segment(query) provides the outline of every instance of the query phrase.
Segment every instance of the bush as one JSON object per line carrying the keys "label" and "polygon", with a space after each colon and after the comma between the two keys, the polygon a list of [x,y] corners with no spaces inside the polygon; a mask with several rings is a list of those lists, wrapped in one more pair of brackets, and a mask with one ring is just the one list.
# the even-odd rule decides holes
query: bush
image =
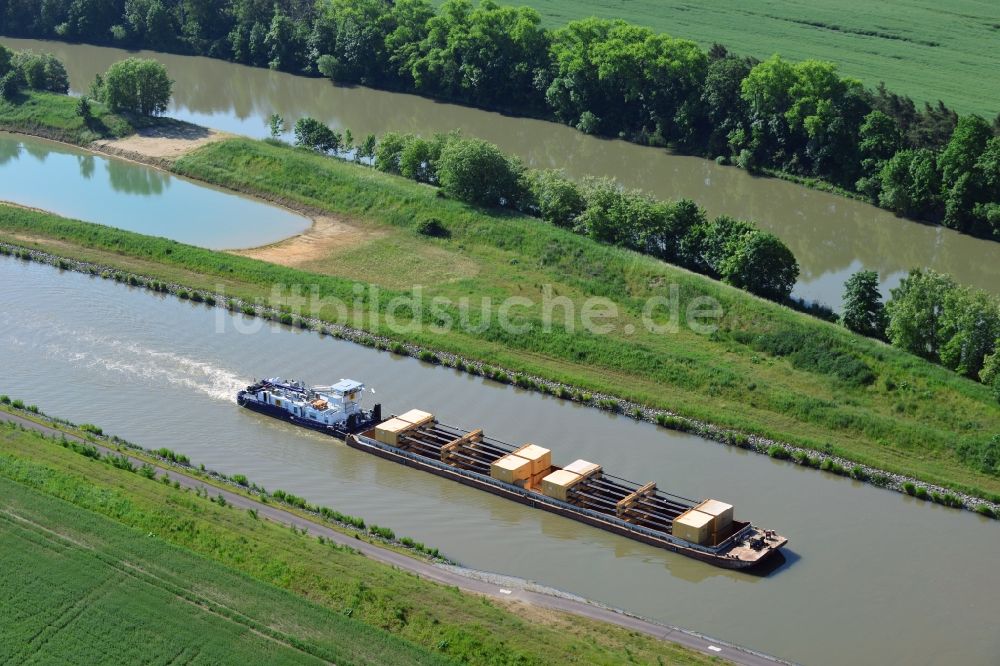
{"label": "bush", "polygon": [[570,228],[574,225],[576,218],[586,209],[586,200],[578,185],[564,175],[561,171],[551,170],[533,170],[526,173],[531,200],[530,204],[538,213],[543,220],[560,227]]}
{"label": "bush", "polygon": [[13,67],[21,70],[27,87],[37,90],[66,94],[69,90],[69,82],[67,73],[63,63],[50,53],[37,54],[29,50],[16,52],[11,63]]}
{"label": "bush", "polygon": [[385,527],[381,527],[373,524],[369,528],[369,532],[379,537],[390,541],[395,540],[395,536],[394,532],[390,529]]}
{"label": "bush", "polygon": [[960,442],[956,448],[956,453],[961,461],[984,473],[995,475],[1000,474],[1000,435],[994,435],[990,440],[986,441],[971,439],[966,439]]}
{"label": "bush", "polygon": [[517,207],[522,199],[519,180],[522,169],[520,163],[504,154],[496,145],[479,139],[454,139],[447,144],[442,151],[438,166],[438,176],[442,189],[448,196],[468,203],[489,207]]}
{"label": "bush", "polygon": [[128,457],[123,454],[112,454],[106,458],[113,467],[131,472],[135,472],[135,466]]}
{"label": "bush", "polygon": [[232,481],[233,481],[239,485],[244,487],[248,487],[249,483],[248,479],[245,475],[241,474],[236,474],[231,477]]}
{"label": "bush", "polygon": [[916,487],[914,483],[907,481],[902,484],[903,489],[906,494],[911,496],[915,495],[916,491]]}
{"label": "bush", "polygon": [[129,58],[112,64],[96,87],[100,98],[112,111],[127,111],[147,116],[161,114],[167,109],[172,93],[173,81],[170,80],[165,67],[155,60],[135,58]]}
{"label": "bush", "polygon": [[767,453],[770,457],[781,460],[785,460],[790,459],[791,455],[785,448],[778,445],[772,445],[767,449]]}
{"label": "bush", "polygon": [[153,466],[147,463],[145,463],[139,468],[138,472],[140,475],[148,479],[155,479],[156,474],[155,469]]}
{"label": "bush", "polygon": [[450,232],[438,218],[431,217],[420,221],[417,225],[416,230],[419,234],[431,237],[440,238],[447,238],[451,236]]}
{"label": "bush", "polygon": [[751,339],[751,346],[755,349],[766,352],[775,356],[788,357],[794,367],[818,372],[834,376],[851,385],[858,386],[869,385],[875,381],[876,375],[864,361],[828,337],[811,332],[796,330],[785,330],[777,332],[762,334]]}
{"label": "bush", "polygon": [[341,136],[319,121],[310,117],[302,117],[295,123],[294,128],[295,142],[297,146],[304,147],[322,153],[332,151],[337,152],[341,145]]}
{"label": "bush", "polygon": [[728,283],[769,299],[781,301],[788,297],[799,275],[799,265],[793,254],[783,242],[771,233],[755,230],[727,250],[727,255],[719,267],[722,278]]}

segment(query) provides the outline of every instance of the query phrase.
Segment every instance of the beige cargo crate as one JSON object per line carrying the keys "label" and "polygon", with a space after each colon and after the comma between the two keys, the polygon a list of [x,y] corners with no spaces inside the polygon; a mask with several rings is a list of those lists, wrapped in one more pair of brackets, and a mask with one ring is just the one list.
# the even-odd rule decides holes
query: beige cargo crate
{"label": "beige cargo crate", "polygon": [[543,477],[541,485],[543,494],[550,497],[564,501],[566,501],[568,490],[583,478],[579,475],[566,469],[562,469],[551,473]]}
{"label": "beige cargo crate", "polygon": [[399,436],[415,426],[410,423],[398,418],[393,418],[381,423],[375,427],[375,440],[391,446],[398,446],[399,442]]}
{"label": "beige cargo crate", "polygon": [[589,476],[602,470],[601,466],[582,459],[578,459],[563,468],[565,470],[583,476]]}
{"label": "beige cargo crate", "polygon": [[491,477],[507,483],[513,483],[530,479],[531,475],[531,461],[513,454],[509,454],[491,463],[490,472]]}
{"label": "beige cargo crate", "polygon": [[514,451],[515,454],[532,462],[532,475],[537,474],[548,470],[552,467],[551,458],[551,451],[543,447],[529,443]]}
{"label": "beige cargo crate", "polygon": [[708,544],[711,538],[713,517],[695,509],[690,509],[673,520],[672,532],[674,536],[692,543],[703,545]]}
{"label": "beige cargo crate", "polygon": [[416,409],[412,409],[396,417],[396,418],[416,426],[422,426],[434,419],[434,415],[424,411]]}
{"label": "beige cargo crate", "polygon": [[694,509],[713,517],[712,532],[721,532],[727,529],[733,523],[734,509],[732,505],[713,499],[707,499],[697,506]]}

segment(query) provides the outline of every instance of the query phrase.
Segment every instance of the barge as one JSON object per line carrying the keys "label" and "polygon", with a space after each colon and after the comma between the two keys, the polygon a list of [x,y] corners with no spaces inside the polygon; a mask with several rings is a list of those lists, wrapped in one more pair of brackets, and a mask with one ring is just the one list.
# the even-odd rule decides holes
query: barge
{"label": "barge", "polygon": [[356,449],[515,501],[727,569],[756,569],[773,560],[788,539],[733,517],[734,507],[716,499],[694,500],[661,490],[654,482],[639,484],[611,474],[595,463],[579,459],[561,468],[552,464],[551,450],[529,443],[518,446],[485,436],[481,429],[469,431],[440,423],[433,414],[416,409],[382,420],[380,404],[366,412],[359,405],[364,386],[349,379],[329,387],[307,388],[300,383],[275,379],[258,382],[238,394],[237,401],[242,406],[338,437]]}

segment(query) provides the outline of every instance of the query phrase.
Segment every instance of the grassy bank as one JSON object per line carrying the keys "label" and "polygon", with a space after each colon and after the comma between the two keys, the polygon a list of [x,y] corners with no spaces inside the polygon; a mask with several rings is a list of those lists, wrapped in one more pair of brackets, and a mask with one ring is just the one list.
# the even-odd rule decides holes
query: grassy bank
{"label": "grassy bank", "polygon": [[917,0],[891,3],[837,2],[830,0],[791,3],[769,0],[750,4],[733,0],[702,4],[675,0],[635,0],[625,3],[615,0],[523,0],[517,3],[534,7],[541,13],[545,25],[554,27],[589,16],[624,20],[678,37],[696,40],[705,48],[718,41],[736,53],[765,58],[776,52],[787,58],[828,60],[839,63],[842,71],[873,87],[884,81],[890,89],[913,97],[917,102],[942,100],[962,113],[977,112],[991,119],[1000,108],[1000,86],[981,86],[982,77],[1000,69],[1000,53],[980,47],[996,39],[1000,17],[995,5],[974,0],[958,0],[945,6]]}
{"label": "grassy bank", "polygon": [[[78,453],[37,433],[0,425],[0,496],[4,497],[0,531],[6,545],[0,556],[6,570],[12,622],[0,622],[0,649],[46,661],[86,653],[94,661],[120,659],[123,648],[134,661],[156,661],[187,650],[209,660],[234,661],[232,656],[286,662],[327,660],[339,663],[618,663],[626,650],[637,663],[707,664],[714,660],[652,639],[583,619],[546,612],[527,621],[492,602],[440,586],[365,558],[356,552],[274,524],[242,511]],[[80,598],[87,602],[87,612],[58,632],[51,631],[78,610]],[[46,640],[27,644],[18,638],[37,629]],[[33,589],[23,586],[26,579],[37,581]]]}

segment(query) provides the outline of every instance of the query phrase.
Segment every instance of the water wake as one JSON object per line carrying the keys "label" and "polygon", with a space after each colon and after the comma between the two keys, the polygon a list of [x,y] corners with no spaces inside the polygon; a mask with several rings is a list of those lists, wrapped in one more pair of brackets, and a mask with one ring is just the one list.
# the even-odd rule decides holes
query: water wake
{"label": "water wake", "polygon": [[[210,362],[170,351],[153,348],[131,341],[100,335],[90,331],[49,331],[57,334],[46,339],[13,337],[4,342],[13,347],[33,347],[48,357],[79,367],[98,371],[111,378],[117,377],[130,383],[143,383],[150,386],[166,384],[196,391],[216,400],[234,402],[236,392],[251,382],[233,371]],[[72,339],[72,347],[63,342]]]}

